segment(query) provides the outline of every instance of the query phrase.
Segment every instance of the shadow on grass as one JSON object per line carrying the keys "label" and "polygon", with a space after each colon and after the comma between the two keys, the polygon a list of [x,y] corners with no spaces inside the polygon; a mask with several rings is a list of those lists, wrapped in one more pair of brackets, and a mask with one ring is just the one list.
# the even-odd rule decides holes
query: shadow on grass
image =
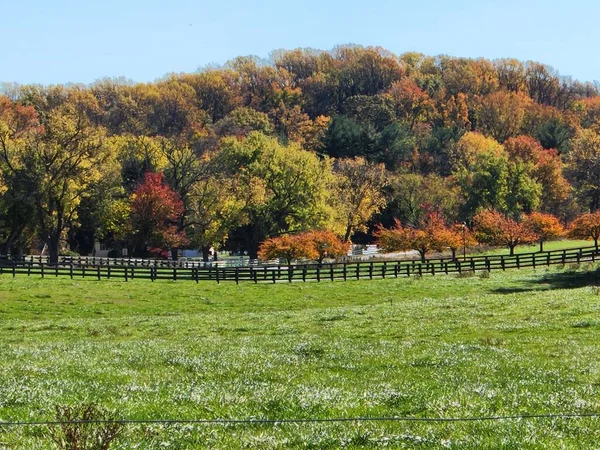
{"label": "shadow on grass", "polygon": [[600,286],[600,268],[587,271],[570,271],[550,273],[544,275],[536,280],[530,280],[521,282],[522,286],[502,287],[492,290],[492,292],[500,294],[509,294],[552,290],[559,289],[572,289],[590,286]]}

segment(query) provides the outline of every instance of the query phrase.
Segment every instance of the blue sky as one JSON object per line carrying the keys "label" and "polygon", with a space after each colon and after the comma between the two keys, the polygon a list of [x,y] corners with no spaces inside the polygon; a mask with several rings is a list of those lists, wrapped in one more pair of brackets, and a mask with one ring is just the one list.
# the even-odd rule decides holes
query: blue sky
{"label": "blue sky", "polygon": [[267,0],[246,1],[226,0],[208,2],[187,0],[109,0],[90,2],[79,0],[0,0],[0,9],[3,46],[0,61],[0,81],[47,84],[73,82],[88,83],[100,78],[124,76],[137,81],[152,81],[170,72],[190,72],[210,63],[222,63],[236,56],[253,54],[266,58],[273,49],[305,47],[328,49],[340,44],[378,45],[398,54],[408,51],[416,51],[431,55],[446,54],[456,56],[496,58],[513,57],[523,60],[536,60],[553,66],[563,74],[585,81],[600,80],[600,61],[595,52],[600,36],[600,28],[596,24],[600,3],[590,1],[520,0],[389,1],[313,0],[290,2]]}

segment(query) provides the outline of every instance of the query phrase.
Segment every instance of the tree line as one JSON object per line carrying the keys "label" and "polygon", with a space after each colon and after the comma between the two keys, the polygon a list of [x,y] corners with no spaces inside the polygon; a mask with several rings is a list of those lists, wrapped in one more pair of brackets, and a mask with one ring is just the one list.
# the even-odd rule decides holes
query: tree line
{"label": "tree line", "polygon": [[327,51],[306,50],[276,51],[268,63],[253,57],[240,57],[224,65],[189,74],[174,74],[154,83],[128,84],[106,78],[89,86],[13,86],[0,97],[0,254],[17,254],[46,245],[53,261],[66,249],[88,255],[97,239],[118,250],[126,247],[131,255],[161,254],[183,248],[201,248],[205,256],[212,245],[243,249],[256,258],[261,242],[279,236],[315,230],[334,232],[344,242],[373,240],[381,229],[425,229],[433,210],[445,224],[464,223],[471,229],[482,211],[493,211],[516,224],[535,213],[553,214],[564,224],[583,214],[600,210],[600,97],[597,86],[563,77],[544,64],[506,59],[494,61],[408,53],[397,56],[385,49],[350,46]]}

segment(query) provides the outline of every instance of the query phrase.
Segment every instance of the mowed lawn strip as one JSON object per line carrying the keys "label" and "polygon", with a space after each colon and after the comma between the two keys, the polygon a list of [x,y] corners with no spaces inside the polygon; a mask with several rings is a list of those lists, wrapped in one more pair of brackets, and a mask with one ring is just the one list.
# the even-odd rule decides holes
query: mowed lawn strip
{"label": "mowed lawn strip", "polygon": [[[277,419],[375,416],[468,417],[523,414],[600,412],[600,278],[596,266],[491,273],[490,278],[445,276],[390,280],[254,285],[172,282],[50,279],[0,277],[0,420],[54,419],[54,405],[93,403],[116,411],[120,417],[136,419],[215,418],[264,418]],[[115,448],[317,448],[362,447],[423,448],[597,448],[600,421],[596,419],[533,420],[439,424],[411,422],[279,425],[128,426]],[[0,448],[54,448],[40,427],[0,428]]]}

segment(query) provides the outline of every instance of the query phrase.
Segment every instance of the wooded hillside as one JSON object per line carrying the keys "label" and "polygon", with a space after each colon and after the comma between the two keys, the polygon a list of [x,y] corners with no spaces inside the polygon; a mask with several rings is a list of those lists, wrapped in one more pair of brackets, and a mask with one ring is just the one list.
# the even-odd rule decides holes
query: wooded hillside
{"label": "wooded hillside", "polygon": [[47,243],[51,256],[68,247],[82,254],[91,253],[95,239],[142,256],[176,248],[208,248],[225,244],[256,257],[259,243],[272,236],[314,229],[331,230],[346,239],[368,240],[376,223],[417,225],[434,209],[449,223],[470,221],[481,210],[494,209],[513,219],[535,211],[554,214],[566,223],[580,213],[600,210],[600,98],[597,86],[562,77],[544,64],[506,59],[492,61],[408,53],[398,56],[380,48],[340,47],[328,52],[300,50],[274,52],[271,65],[250,57],[240,57],[219,68],[171,76],[155,83],[128,85],[107,79],[88,86],[20,86],[6,90],[0,101],[0,254],[19,253]]}

